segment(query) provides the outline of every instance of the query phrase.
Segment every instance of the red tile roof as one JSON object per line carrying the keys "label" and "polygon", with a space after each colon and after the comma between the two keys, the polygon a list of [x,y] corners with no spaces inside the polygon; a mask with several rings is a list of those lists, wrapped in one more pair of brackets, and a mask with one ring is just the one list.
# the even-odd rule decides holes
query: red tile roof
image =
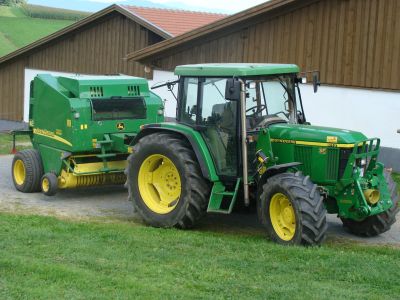
{"label": "red tile roof", "polygon": [[228,15],[203,12],[199,12],[182,10],[178,10],[154,8],[139,7],[135,6],[122,5],[122,7],[139,17],[158,27],[172,36],[176,36],[208,24],[228,16]]}

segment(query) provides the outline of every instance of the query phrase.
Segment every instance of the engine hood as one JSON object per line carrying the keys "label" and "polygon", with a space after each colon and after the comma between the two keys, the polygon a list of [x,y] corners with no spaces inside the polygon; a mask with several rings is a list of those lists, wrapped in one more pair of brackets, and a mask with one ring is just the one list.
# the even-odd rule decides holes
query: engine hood
{"label": "engine hood", "polygon": [[271,139],[286,141],[299,141],[338,144],[353,144],[362,141],[368,138],[365,135],[359,132],[342,129],[333,128],[307,125],[289,124],[276,124],[269,127]]}

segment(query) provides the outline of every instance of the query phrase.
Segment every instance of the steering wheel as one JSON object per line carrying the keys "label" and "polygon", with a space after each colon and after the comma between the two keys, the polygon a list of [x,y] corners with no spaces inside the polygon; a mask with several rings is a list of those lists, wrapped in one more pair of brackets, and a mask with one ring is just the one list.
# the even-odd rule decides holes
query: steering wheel
{"label": "steering wheel", "polygon": [[267,108],[265,104],[261,104],[260,106],[257,105],[250,108],[246,110],[246,113],[255,109],[258,109],[252,114],[254,115],[259,112],[261,112],[265,109]]}
{"label": "steering wheel", "polygon": [[289,118],[289,113],[287,112],[286,114],[284,111],[280,111],[274,114],[277,116],[279,114],[283,114],[288,120]]}

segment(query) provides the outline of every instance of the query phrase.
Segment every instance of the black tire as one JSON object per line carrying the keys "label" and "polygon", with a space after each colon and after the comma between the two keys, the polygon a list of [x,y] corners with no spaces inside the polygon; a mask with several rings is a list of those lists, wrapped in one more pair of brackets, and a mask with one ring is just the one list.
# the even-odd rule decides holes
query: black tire
{"label": "black tire", "polygon": [[[26,193],[32,193],[41,191],[41,178],[43,175],[43,166],[41,158],[39,152],[36,150],[28,149],[16,153],[13,159],[12,166],[12,176],[14,185],[17,190]],[[20,162],[22,162],[25,171],[25,175],[23,180],[18,180],[18,176],[15,172],[16,163],[17,165]]]}
{"label": "black tire", "polygon": [[47,196],[54,196],[58,191],[58,180],[57,176],[53,173],[46,173],[41,179],[41,189],[44,195],[45,194]]}
{"label": "black tire", "polygon": [[[169,133],[155,133],[144,137],[135,145],[133,153],[128,157],[128,166],[125,172],[127,176],[126,186],[129,191],[129,199],[133,202],[134,208],[146,223],[155,227],[175,227],[185,229],[193,227],[205,213],[207,208],[210,192],[210,184],[204,179],[195,155],[190,145],[187,141],[177,135]],[[138,183],[138,176],[141,165],[148,157],[156,154],[163,155],[172,161],[176,167],[180,176],[181,182],[181,193],[178,202],[173,210],[166,214],[157,213],[150,209],[145,203],[140,193]]]}
{"label": "black tire", "polygon": [[358,236],[365,237],[371,237],[376,236],[390,230],[392,225],[396,222],[396,215],[399,211],[398,203],[399,201],[399,197],[396,183],[394,181],[391,176],[391,172],[385,171],[385,178],[388,185],[388,188],[393,204],[392,208],[380,214],[368,217],[362,221],[357,221],[349,219],[341,218],[344,227],[351,233]]}
{"label": "black tire", "polygon": [[[312,183],[309,176],[305,176],[300,172],[294,173],[284,173],[273,176],[263,185],[261,194],[258,200],[258,215],[260,220],[267,230],[268,234],[273,241],[285,245],[297,245],[314,246],[319,245],[324,241],[327,228],[326,217],[326,210],[324,206],[323,199],[318,190],[317,185]],[[287,197],[294,212],[295,216],[295,223],[292,223],[295,227],[294,233],[290,240],[285,240],[281,238],[272,225],[270,207],[273,196],[281,193]]]}

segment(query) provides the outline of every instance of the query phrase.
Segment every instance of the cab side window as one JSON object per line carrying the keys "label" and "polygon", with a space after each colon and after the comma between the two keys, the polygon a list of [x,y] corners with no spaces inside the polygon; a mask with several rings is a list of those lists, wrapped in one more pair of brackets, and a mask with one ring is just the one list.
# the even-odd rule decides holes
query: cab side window
{"label": "cab side window", "polygon": [[181,122],[191,124],[195,124],[198,112],[197,104],[198,90],[198,78],[185,78],[183,85],[183,89],[181,103],[181,109],[182,113],[181,118]]}

